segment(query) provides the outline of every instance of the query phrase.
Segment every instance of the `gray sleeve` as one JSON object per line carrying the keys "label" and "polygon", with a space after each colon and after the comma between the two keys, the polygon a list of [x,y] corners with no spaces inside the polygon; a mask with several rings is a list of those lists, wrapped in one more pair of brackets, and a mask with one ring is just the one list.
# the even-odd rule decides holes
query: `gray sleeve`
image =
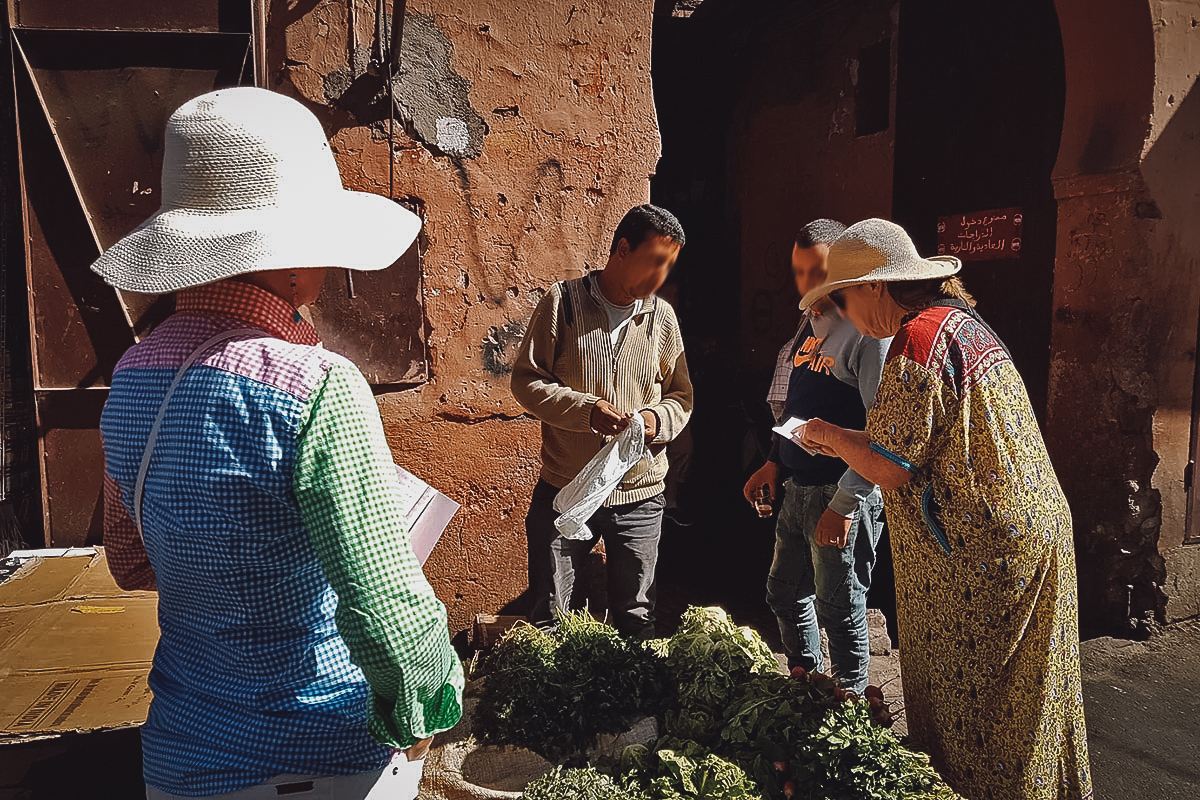
{"label": "gray sleeve", "polygon": [[[892,338],[878,339],[863,336],[855,349],[849,365],[854,372],[864,408],[869,409],[873,403],[877,392],[884,362],[891,344]],[[847,469],[838,483],[838,489],[830,503],[829,508],[840,515],[850,517],[861,502],[872,492],[875,485],[851,469]]]}
{"label": "gray sleeve", "polygon": [[865,409],[869,409],[873,405],[880,381],[884,363],[893,338],[877,339],[863,336],[854,354],[854,362],[860,395]]}

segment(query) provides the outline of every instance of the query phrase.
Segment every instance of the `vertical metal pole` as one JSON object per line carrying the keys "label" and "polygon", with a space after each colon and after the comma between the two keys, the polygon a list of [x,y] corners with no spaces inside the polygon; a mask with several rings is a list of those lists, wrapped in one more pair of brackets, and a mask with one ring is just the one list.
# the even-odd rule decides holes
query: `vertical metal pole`
{"label": "vertical metal pole", "polygon": [[254,0],[253,12],[255,72],[255,84],[260,88],[267,88],[268,79],[266,58],[267,14],[266,0]]}
{"label": "vertical metal pole", "polygon": [[392,33],[390,47],[390,58],[393,71],[398,72],[401,62],[401,46],[406,8],[406,0],[394,0],[392,23]]}
{"label": "vertical metal pole", "polygon": [[392,25],[391,36],[387,46],[387,90],[389,105],[388,138],[389,158],[389,197],[395,200],[394,175],[395,171],[394,158],[394,120],[396,111],[393,80],[401,65],[401,47],[406,6],[406,0],[393,0]]}
{"label": "vertical metal pole", "polygon": [[385,0],[376,0],[375,17],[375,33],[372,48],[371,58],[374,75],[379,73],[374,70],[383,70],[386,60],[387,38],[385,34],[385,25],[386,5]]}
{"label": "vertical metal pole", "polygon": [[356,31],[357,25],[357,19],[356,0],[348,0],[348,15],[347,19],[348,29],[349,64],[352,76],[356,76],[355,55],[357,47]]}
{"label": "vertical metal pole", "polygon": [[[6,169],[3,184],[0,188],[0,504],[11,502],[10,433],[8,425],[8,413],[12,397],[12,378],[9,359],[8,322],[9,245],[8,236],[9,212],[8,199],[8,177]],[[0,152],[6,167],[9,153],[9,140],[8,109],[0,119]],[[5,538],[0,535],[0,551],[7,555]],[[9,43],[6,37],[1,40],[6,51]]]}
{"label": "vertical metal pole", "polygon": [[[387,85],[388,111],[389,198],[395,200],[394,135],[395,104],[393,80],[396,63],[395,54],[391,51],[394,43],[394,38],[380,43],[385,63],[385,77]],[[397,6],[403,14],[403,0],[394,0],[393,11],[393,38],[397,28],[396,16]],[[383,31],[383,24],[380,20],[379,30]],[[402,28],[402,15],[400,24]]]}

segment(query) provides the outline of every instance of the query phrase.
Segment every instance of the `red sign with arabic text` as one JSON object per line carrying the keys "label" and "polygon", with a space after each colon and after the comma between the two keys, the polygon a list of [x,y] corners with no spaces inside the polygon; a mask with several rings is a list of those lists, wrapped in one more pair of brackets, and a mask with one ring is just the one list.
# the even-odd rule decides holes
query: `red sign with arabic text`
{"label": "red sign with arabic text", "polygon": [[938,218],[938,255],[951,255],[963,260],[1007,259],[1018,258],[1021,251],[1023,214],[1021,208],[1015,207]]}

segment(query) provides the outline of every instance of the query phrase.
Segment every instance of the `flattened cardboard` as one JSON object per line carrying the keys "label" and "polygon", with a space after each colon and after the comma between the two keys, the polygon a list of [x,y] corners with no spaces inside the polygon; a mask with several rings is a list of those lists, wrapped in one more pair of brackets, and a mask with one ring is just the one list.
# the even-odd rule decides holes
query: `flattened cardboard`
{"label": "flattened cardboard", "polygon": [[62,734],[138,726],[145,721],[151,694],[146,682],[158,638],[156,593],[120,590],[109,573],[102,548],[78,548],[70,550],[22,551],[9,556],[25,562],[0,585],[0,745]]}
{"label": "flattened cardboard", "polygon": [[[159,633],[157,625],[157,592],[124,592],[113,582],[101,547],[15,551],[0,564],[0,745],[76,732],[139,726],[145,721],[151,697],[147,682]],[[423,565],[460,505],[397,466],[413,550]]]}

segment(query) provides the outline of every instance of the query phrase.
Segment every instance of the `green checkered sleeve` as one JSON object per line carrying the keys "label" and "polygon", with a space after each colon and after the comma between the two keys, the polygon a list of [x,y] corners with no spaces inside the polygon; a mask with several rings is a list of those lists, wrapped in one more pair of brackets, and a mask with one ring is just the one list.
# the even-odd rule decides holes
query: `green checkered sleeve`
{"label": "green checkered sleeve", "polygon": [[381,742],[401,749],[452,726],[461,718],[462,669],[450,641],[445,607],[435,596],[413,552],[401,508],[396,474],[375,401],[363,376],[352,365],[336,363],[304,408],[293,487],[315,552],[338,599],[336,624],[355,664],[361,668],[373,692],[369,731]]}

